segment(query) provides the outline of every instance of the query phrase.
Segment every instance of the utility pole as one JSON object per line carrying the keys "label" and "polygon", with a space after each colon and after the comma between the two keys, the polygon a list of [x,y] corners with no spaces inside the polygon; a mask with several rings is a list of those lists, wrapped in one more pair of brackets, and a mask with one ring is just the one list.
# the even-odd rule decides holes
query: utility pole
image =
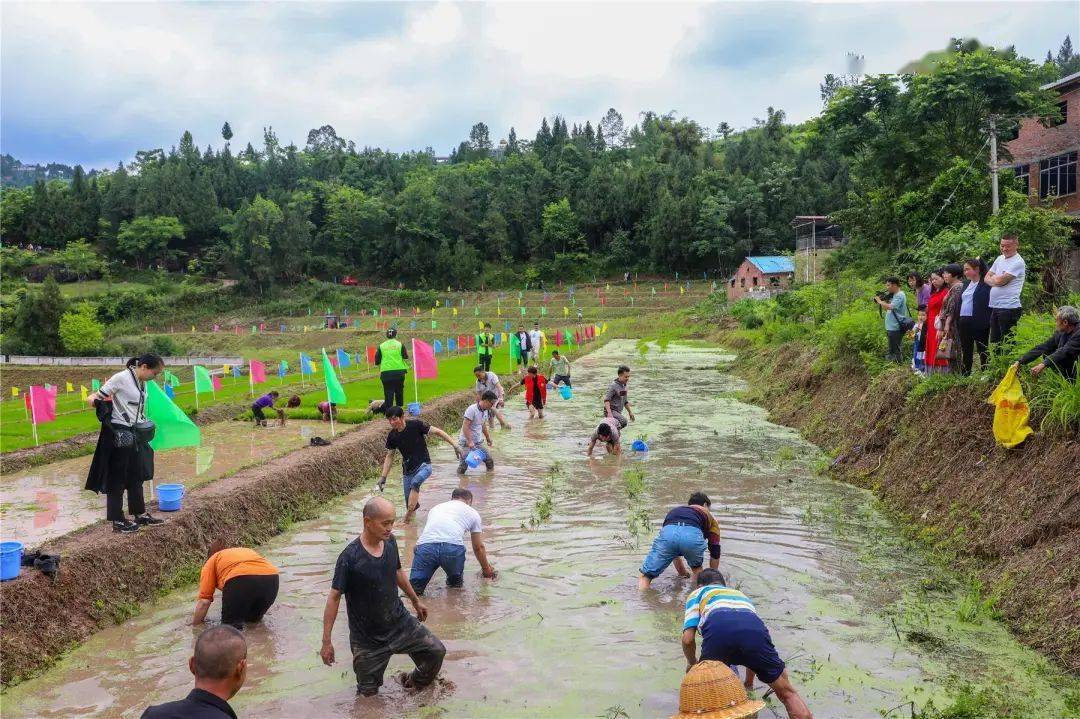
{"label": "utility pole", "polygon": [[989,120],[990,165],[992,198],[992,214],[996,215],[999,210],[999,197],[997,155],[996,118],[994,115],[990,115]]}

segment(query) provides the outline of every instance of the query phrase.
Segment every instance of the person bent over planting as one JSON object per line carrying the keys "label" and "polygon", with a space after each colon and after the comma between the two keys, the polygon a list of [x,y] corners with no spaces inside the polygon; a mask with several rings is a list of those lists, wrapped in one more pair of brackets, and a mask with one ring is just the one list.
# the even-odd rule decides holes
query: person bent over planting
{"label": "person bent over planting", "polygon": [[253,623],[261,621],[264,614],[275,602],[279,587],[279,570],[252,549],[230,546],[224,539],[215,539],[208,549],[208,559],[200,572],[199,593],[191,624],[197,625],[203,622],[213,600],[215,589],[222,591],[221,623],[242,628],[245,622]]}
{"label": "person bent over planting", "polygon": [[[363,531],[338,557],[328,598],[324,609],[321,658],[328,667],[335,663],[335,653],[331,636],[340,605],[341,595],[345,595],[351,648],[358,693],[364,696],[373,696],[379,691],[391,655],[408,654],[416,665],[415,671],[399,676],[406,689],[420,689],[434,682],[441,668],[446,651],[442,642],[420,623],[426,620],[428,611],[413,588],[401,566],[398,548],[392,532],[396,516],[393,504],[381,497],[371,497],[363,508]],[[415,617],[407,611],[398,594],[398,590],[404,592],[414,607]]]}
{"label": "person bent over planting", "polygon": [[591,457],[595,446],[598,442],[603,442],[605,445],[609,454],[621,455],[621,432],[617,421],[613,418],[605,417],[600,423],[591,438],[588,448],[587,455]]}
{"label": "person bent over planting", "polygon": [[267,426],[266,416],[264,411],[268,409],[274,410],[277,413],[280,426],[285,426],[285,410],[282,408],[275,408],[274,405],[279,396],[279,392],[275,391],[271,391],[256,399],[251,406],[256,426]]}
{"label": "person bent over planting", "polygon": [[[464,475],[468,467],[467,460],[467,454],[473,450],[480,450],[484,451],[484,461],[486,469],[490,472],[494,467],[494,462],[490,455],[490,448],[493,444],[487,425],[489,413],[497,400],[497,395],[490,390],[483,393],[477,402],[469,406],[464,414],[458,443],[465,451],[459,463],[458,474]],[[484,450],[482,446],[485,440],[488,448]]]}
{"label": "person bent over planting", "polygon": [[421,485],[432,474],[432,466],[426,440],[427,434],[432,433],[450,445],[459,459],[462,453],[451,436],[441,429],[418,419],[405,420],[403,408],[395,406],[386,410],[385,414],[391,427],[385,445],[387,451],[378,485],[379,491],[382,491],[393,463],[393,453],[395,449],[402,454],[403,487],[406,509],[404,522],[410,522],[419,504],[419,494]]}
{"label": "person bent over planting", "polygon": [[709,510],[711,502],[706,494],[696,491],[689,498],[687,504],[672,508],[666,516],[662,527],[640,569],[639,589],[649,589],[652,580],[659,576],[674,561],[679,575],[685,578],[700,572],[704,561],[704,555],[707,547],[710,557],[710,568],[718,569],[721,550],[718,524]]}
{"label": "person bent over planting", "polygon": [[437,569],[442,568],[447,576],[447,587],[462,588],[465,562],[465,545],[463,539],[465,533],[469,534],[474,554],[480,564],[483,578],[495,579],[498,573],[488,561],[482,534],[482,523],[479,513],[472,507],[473,495],[469,489],[455,488],[452,492],[450,501],[438,504],[429,511],[424,529],[415,546],[413,565],[410,572],[410,582],[418,595],[422,595]]}
{"label": "person bent over planting", "polygon": [[[748,690],[753,688],[755,675],[771,687],[785,707],[791,719],[813,719],[811,712],[790,681],[785,665],[776,652],[769,631],[757,614],[753,604],[744,594],[728,587],[722,574],[714,569],[706,569],[697,574],[696,583],[697,588],[687,597],[681,642],[688,665],[687,670],[699,661],[711,660],[720,661],[731,666],[743,666],[747,669],[744,684]],[[696,635],[699,631],[702,636],[701,654],[699,658],[696,649]]]}
{"label": "person bent over planting", "polygon": [[324,401],[317,404],[317,408],[321,416],[321,421],[328,422],[333,418],[337,419],[337,411],[336,404],[328,401]]}

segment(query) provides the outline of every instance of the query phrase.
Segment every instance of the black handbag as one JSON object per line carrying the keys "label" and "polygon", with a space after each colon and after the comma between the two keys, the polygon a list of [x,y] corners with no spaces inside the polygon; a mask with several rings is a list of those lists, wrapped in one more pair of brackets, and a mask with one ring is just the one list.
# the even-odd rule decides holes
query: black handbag
{"label": "black handbag", "polygon": [[[113,425],[114,437],[114,447],[122,449],[130,448],[140,444],[147,444],[154,438],[156,431],[156,425],[148,419],[132,424],[122,403],[116,405],[124,419],[131,426]],[[134,382],[140,393],[140,398],[136,417],[142,415],[145,402],[145,389],[138,381],[133,371],[129,367]]]}
{"label": "black handbag", "polygon": [[909,332],[915,325],[914,320],[907,316],[901,318],[894,310],[890,310],[898,324],[898,328],[905,333]]}

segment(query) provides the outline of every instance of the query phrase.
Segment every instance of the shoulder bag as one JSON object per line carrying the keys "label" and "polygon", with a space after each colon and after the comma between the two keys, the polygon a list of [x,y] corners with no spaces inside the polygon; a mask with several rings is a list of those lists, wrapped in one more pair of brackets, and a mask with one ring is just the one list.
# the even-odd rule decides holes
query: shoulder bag
{"label": "shoulder bag", "polygon": [[[133,447],[137,444],[147,444],[155,437],[156,425],[148,419],[132,423],[122,402],[116,405],[121,415],[131,426],[113,426],[114,432],[114,446],[121,449]],[[136,416],[136,420],[142,414],[145,403],[145,390],[135,376],[134,371],[129,368],[133,381],[138,389],[140,397]]]}

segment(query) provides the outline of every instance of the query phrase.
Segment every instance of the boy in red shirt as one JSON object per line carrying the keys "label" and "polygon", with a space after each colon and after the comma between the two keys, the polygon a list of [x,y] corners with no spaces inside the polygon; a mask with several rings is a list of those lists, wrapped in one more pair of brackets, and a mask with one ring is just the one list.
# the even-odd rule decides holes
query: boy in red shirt
{"label": "boy in red shirt", "polygon": [[543,418],[543,409],[546,403],[547,389],[547,379],[541,374],[536,366],[530,366],[524,379],[526,404],[530,412],[530,418],[536,417]]}

